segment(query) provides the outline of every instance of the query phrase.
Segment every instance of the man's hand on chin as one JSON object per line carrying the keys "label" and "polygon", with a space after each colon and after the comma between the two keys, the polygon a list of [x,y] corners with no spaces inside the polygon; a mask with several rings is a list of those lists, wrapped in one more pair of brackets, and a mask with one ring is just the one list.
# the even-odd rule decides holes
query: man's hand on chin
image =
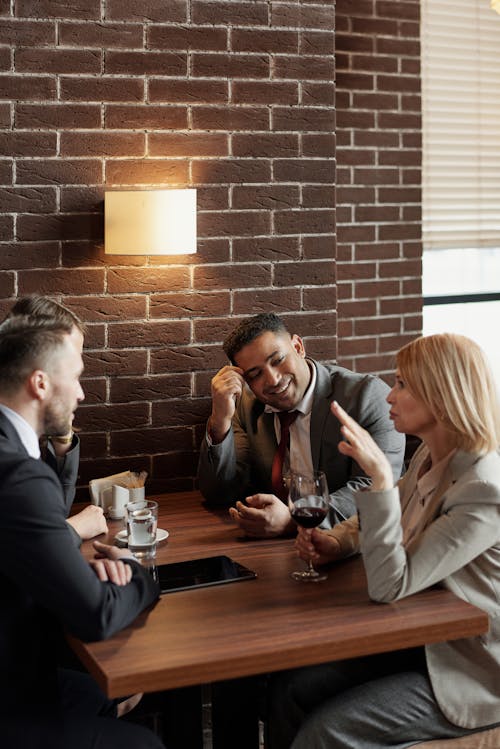
{"label": "man's hand on chin", "polygon": [[246,498],[246,504],[237,501],[236,507],[229,509],[230,516],[245,533],[248,537],[267,538],[292,535],[296,528],[287,506],[277,497],[271,494],[256,494]]}

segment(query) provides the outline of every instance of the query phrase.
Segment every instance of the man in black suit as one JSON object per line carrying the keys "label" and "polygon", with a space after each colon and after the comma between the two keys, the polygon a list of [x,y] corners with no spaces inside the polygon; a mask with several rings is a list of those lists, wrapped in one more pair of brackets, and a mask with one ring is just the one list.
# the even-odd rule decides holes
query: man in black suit
{"label": "man in black suit", "polygon": [[0,582],[2,593],[0,620],[0,745],[5,749],[132,749],[159,749],[163,744],[150,732],[129,722],[123,723],[116,719],[117,705],[105,697],[88,675],[58,670],[56,660],[57,645],[63,629],[87,641],[105,639],[127,625],[158,597],[158,586],[128,551],[94,542],[100,558],[87,563],[75,545],[66,519],[63,491],[55,472],[40,460],[39,438],[42,434],[63,435],[84,395],[79,380],[83,367],[80,351],[58,322],[21,317],[4,322],[0,327]]}
{"label": "man in black suit", "polygon": [[[64,435],[42,435],[41,442],[43,459],[57,474],[61,483],[65,500],[66,514],[69,515],[75,495],[79,467],[80,451],[80,441],[69,422]],[[32,316],[38,320],[57,322],[69,334],[70,338],[79,351],[82,352],[85,332],[85,326],[76,314],[63,305],[48,297],[37,295],[31,295],[17,300],[7,315],[7,319],[20,316]],[[88,540],[107,531],[107,525],[102,508],[90,504],[66,520],[74,532],[75,541],[80,545],[82,540]]]}

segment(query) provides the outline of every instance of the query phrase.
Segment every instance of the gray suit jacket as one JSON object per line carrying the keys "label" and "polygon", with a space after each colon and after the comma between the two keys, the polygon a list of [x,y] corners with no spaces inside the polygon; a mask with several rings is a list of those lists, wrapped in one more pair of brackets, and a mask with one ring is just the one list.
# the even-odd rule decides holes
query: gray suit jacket
{"label": "gray suit jacket", "polygon": [[[310,431],[312,457],[314,469],[324,471],[327,477],[332,507],[331,524],[351,515],[355,510],[352,490],[369,484],[366,475],[357,464],[339,452],[337,446],[341,439],[340,424],[330,411],[331,402],[336,399],[344,409],[369,432],[387,456],[392,465],[395,481],[400,477],[403,463],[405,438],[394,430],[388,415],[389,409],[385,401],[389,387],[375,376],[358,374],[337,366],[325,365],[309,360],[316,367],[317,377],[312,410]],[[232,428],[222,443],[210,446],[205,438],[202,443],[198,472],[200,491],[209,502],[219,505],[228,505],[258,492],[272,493],[271,470],[273,458],[277,448],[273,414],[265,413],[263,404],[256,399],[249,388],[245,388],[237,406]]]}
{"label": "gray suit jacket", "polygon": [[[431,501],[421,532],[410,540],[406,548],[402,547],[401,515],[415,487],[420,467],[428,455],[427,447],[423,444],[414,456],[407,473],[395,489],[384,492],[359,493],[356,497],[362,529],[360,538],[371,598],[381,601],[393,601],[439,583],[463,599],[486,611],[491,619],[487,635],[428,645],[426,649],[428,671],[439,706],[445,715],[453,724],[469,728],[479,727],[500,721],[500,456],[495,451],[482,457],[460,451],[454,455]],[[338,526],[332,533],[338,533],[343,526]]]}

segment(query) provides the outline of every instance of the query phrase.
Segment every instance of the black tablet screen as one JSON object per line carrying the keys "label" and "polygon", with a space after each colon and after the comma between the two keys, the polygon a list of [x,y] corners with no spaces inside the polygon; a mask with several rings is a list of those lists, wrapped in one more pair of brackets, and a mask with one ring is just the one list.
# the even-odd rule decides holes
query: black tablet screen
{"label": "black tablet screen", "polygon": [[160,585],[161,593],[167,593],[191,588],[202,587],[237,581],[252,579],[256,577],[255,573],[242,565],[223,555],[160,565],[156,567],[157,578]]}

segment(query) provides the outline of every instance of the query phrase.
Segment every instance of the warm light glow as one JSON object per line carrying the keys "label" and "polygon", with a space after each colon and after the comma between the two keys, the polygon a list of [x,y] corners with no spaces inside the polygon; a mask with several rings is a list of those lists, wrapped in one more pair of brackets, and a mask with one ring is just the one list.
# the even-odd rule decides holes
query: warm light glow
{"label": "warm light glow", "polygon": [[154,189],[152,190],[105,191],[105,253],[110,254],[133,255],[158,255],[187,254],[196,252],[196,189]]}
{"label": "warm light glow", "polygon": [[491,8],[495,11],[500,14],[500,0],[491,0]]}

